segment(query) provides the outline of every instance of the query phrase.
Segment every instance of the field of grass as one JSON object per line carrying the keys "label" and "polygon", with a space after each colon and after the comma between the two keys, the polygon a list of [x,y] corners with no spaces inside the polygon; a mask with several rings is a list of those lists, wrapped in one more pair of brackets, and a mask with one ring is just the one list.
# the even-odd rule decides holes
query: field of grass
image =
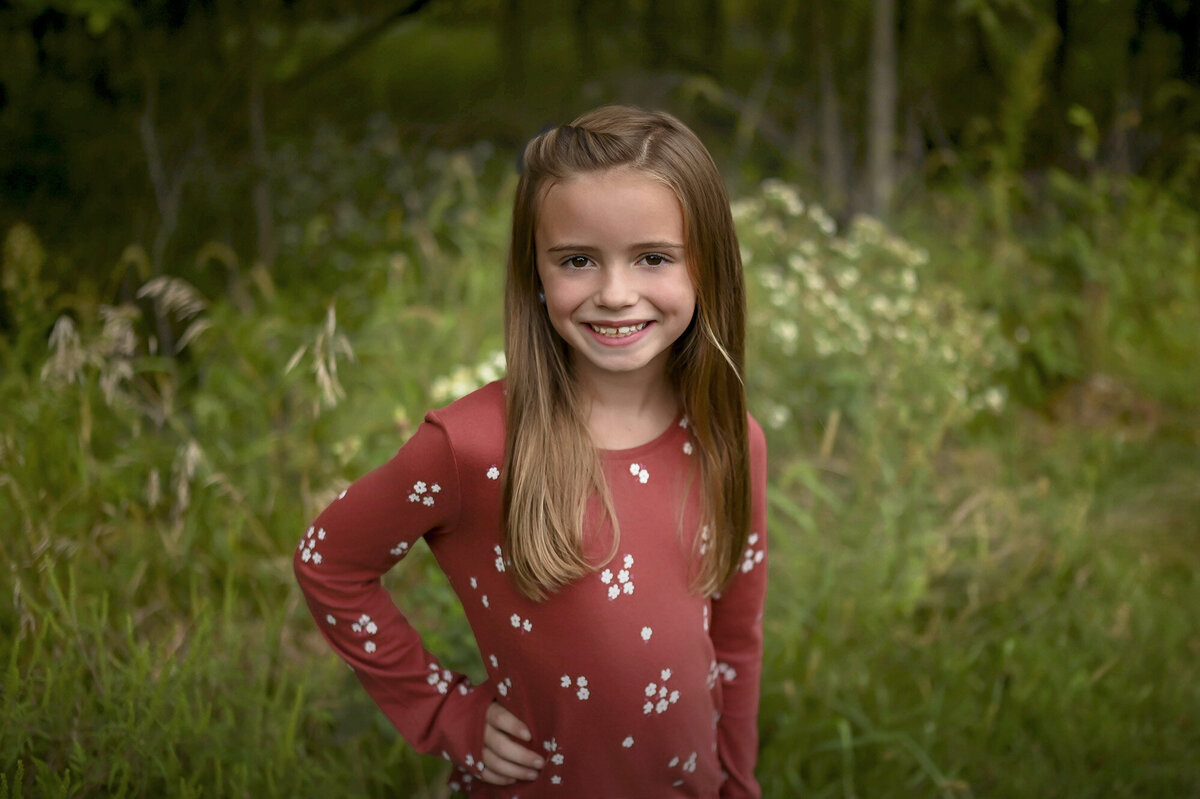
{"label": "field of grass", "polygon": [[[769,432],[772,558],[759,775],[767,797],[1127,797],[1200,795],[1200,627],[1200,419],[1176,364],[1200,355],[1197,329],[1174,329],[1200,317],[1200,246],[1173,264],[1168,286],[1138,282],[1168,268],[1157,260],[1196,244],[1195,213],[1167,204],[1155,250],[1081,231],[1109,261],[1109,325],[1082,329],[1072,284],[1002,290],[1017,264],[1036,277],[1058,253],[1043,240],[1009,238],[1004,258],[966,224],[927,252],[912,242],[948,229],[936,206],[907,225],[908,241],[868,222],[836,232],[824,213],[778,183],[739,197],[738,217],[754,302],[750,378],[753,408]],[[214,249],[230,277],[141,281],[140,296],[122,305],[82,294],[54,295],[38,280],[49,256],[34,231],[19,225],[5,231],[4,275],[22,275],[12,331],[0,343],[0,554],[10,574],[0,598],[0,796],[445,796],[443,762],[416,755],[402,743],[314,629],[291,578],[290,553],[309,519],[347,483],[393,453],[427,409],[489,378],[500,342],[498,298],[511,178],[486,150],[440,155],[387,172],[404,204],[321,174],[322,163],[370,175],[387,152],[382,128],[358,143],[329,139],[280,161],[280,180],[345,192],[296,202],[280,224],[286,252],[273,276]],[[482,676],[461,612],[430,558],[418,552],[389,583],[444,661]],[[1113,344],[1102,362],[1059,356],[1090,334]],[[156,314],[174,331],[174,353],[162,352]],[[1157,291],[1175,296],[1156,316]]]}

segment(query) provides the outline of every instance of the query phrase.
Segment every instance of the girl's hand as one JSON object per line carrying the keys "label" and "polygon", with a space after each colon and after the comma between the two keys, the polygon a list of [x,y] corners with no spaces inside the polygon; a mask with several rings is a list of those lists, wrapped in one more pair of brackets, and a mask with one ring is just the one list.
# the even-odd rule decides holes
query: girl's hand
{"label": "girl's hand", "polygon": [[515,739],[531,741],[530,731],[517,717],[494,701],[487,710],[484,737],[483,761],[485,768],[480,777],[486,782],[495,785],[510,785],[518,780],[532,780],[537,778],[539,769],[544,765],[544,760],[536,753],[519,744]]}

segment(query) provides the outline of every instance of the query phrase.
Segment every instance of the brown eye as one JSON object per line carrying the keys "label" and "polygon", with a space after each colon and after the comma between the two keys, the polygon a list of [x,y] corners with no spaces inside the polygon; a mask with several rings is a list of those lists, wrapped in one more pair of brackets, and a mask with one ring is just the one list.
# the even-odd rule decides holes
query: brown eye
{"label": "brown eye", "polygon": [[666,262],[665,256],[658,254],[650,254],[645,256],[646,264],[653,266],[657,266]]}
{"label": "brown eye", "polygon": [[566,262],[568,266],[579,268],[583,268],[589,265],[589,259],[584,256],[579,255],[568,258]]}

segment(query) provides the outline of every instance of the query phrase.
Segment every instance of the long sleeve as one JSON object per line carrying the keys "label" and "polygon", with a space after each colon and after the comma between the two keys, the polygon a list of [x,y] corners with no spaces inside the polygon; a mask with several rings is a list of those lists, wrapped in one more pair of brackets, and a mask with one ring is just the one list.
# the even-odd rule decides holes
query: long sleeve
{"label": "long sleeve", "polygon": [[340,656],[352,667],[360,682],[405,739],[419,752],[441,755],[475,774],[480,770],[485,713],[493,697],[487,687],[473,688],[466,676],[442,668],[434,656],[424,649],[420,636],[402,614],[381,582],[381,576],[402,559],[422,536],[445,535],[457,522],[461,503],[455,459],[446,434],[438,425],[426,422],[389,462],[359,479],[325,509],[304,533],[294,556],[294,571],[318,628]]}
{"label": "long sleeve", "polygon": [[750,535],[738,572],[713,603],[710,635],[714,645],[722,687],[722,704],[718,730],[718,754],[722,767],[728,776],[720,791],[720,799],[759,799],[761,790],[754,776],[758,747],[757,721],[761,680],[763,641],[763,611],[767,581],[766,492],[766,454],[765,441],[761,428],[750,419],[752,507]]}

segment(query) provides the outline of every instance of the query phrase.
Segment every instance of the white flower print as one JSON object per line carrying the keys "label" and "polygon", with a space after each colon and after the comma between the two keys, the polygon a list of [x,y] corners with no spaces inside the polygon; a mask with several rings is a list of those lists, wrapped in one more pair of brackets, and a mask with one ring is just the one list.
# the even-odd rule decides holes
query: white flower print
{"label": "white flower print", "polygon": [[352,631],[356,633],[364,632],[369,635],[374,635],[378,629],[375,623],[368,614],[363,613],[356,622],[351,625]]}
{"label": "white flower print", "polygon": [[426,680],[429,685],[436,687],[439,693],[444,694],[448,693],[449,683],[452,678],[452,672],[441,669],[437,663],[431,663],[429,666],[430,674],[428,674]]}
{"label": "white flower print", "polygon": [[506,678],[497,684],[497,690],[500,695],[507,697],[512,687],[512,683],[511,678]]}
{"label": "white flower print", "polygon": [[631,748],[634,744],[634,738],[631,736],[627,736],[622,742],[622,746],[625,748]]}
{"label": "white flower print", "polygon": [[633,555],[626,554],[623,559],[624,568],[619,570],[615,576],[615,583],[612,570],[606,568],[599,576],[602,583],[607,586],[607,595],[610,600],[614,600],[623,593],[628,594],[634,593],[634,585],[631,570],[634,562]]}
{"label": "white flower print", "polygon": [[472,589],[478,589],[478,583],[477,578],[473,577],[469,577],[469,583]]}
{"label": "white flower print", "polygon": [[702,621],[703,631],[708,632],[710,627],[710,622],[709,618],[710,612],[709,606],[707,603],[703,606]]}
{"label": "white flower print", "polygon": [[332,626],[336,625],[336,618],[331,614],[327,614],[326,619],[327,623]]}
{"label": "white flower print", "polygon": [[679,423],[679,427],[687,429],[689,422],[687,416],[683,416]]}
{"label": "white flower print", "polygon": [[700,535],[699,554],[703,555],[708,551],[709,545],[711,539],[709,525],[705,525],[701,527]]}
{"label": "white flower print", "polygon": [[493,549],[496,556],[494,564],[497,571],[503,573],[505,570],[505,560],[503,557],[501,546],[495,545]]}
{"label": "white flower print", "polygon": [[637,478],[640,483],[644,484],[648,482],[649,474],[647,470],[641,464],[635,463],[630,464],[630,474]]}
{"label": "white flower print", "polygon": [[491,480],[498,480],[500,473],[499,469],[496,465],[492,465],[487,471],[486,474],[487,478]]}
{"label": "white flower print", "polygon": [[669,689],[666,684],[672,673],[670,668],[661,670],[660,677],[662,681],[661,685],[654,682],[649,683],[644,690],[647,700],[643,706],[644,714],[648,715],[653,712],[661,715],[672,705],[678,702],[681,695],[678,690]]}
{"label": "white flower print", "polygon": [[394,556],[401,557],[405,556],[409,549],[409,543],[405,541],[401,541],[388,551]]}
{"label": "white flower print", "polygon": [[364,645],[364,650],[369,654],[373,654],[376,650],[376,643],[372,640],[367,640]]}
{"label": "white flower print", "polygon": [[644,626],[641,631],[641,636],[644,641],[649,641],[652,635],[652,629],[648,626]]}
{"label": "white flower print", "polygon": [[520,629],[526,632],[530,632],[532,628],[532,623],[530,619],[523,619],[518,613],[513,613],[510,618],[510,622],[514,628]]}
{"label": "white flower print", "polygon": [[751,533],[747,539],[748,547],[743,555],[743,559],[740,570],[744,573],[751,571],[757,564],[761,563],[764,557],[764,549],[754,549],[760,539],[758,533]]}
{"label": "white flower print", "polygon": [[440,484],[434,483],[430,486],[424,481],[418,481],[413,484],[411,493],[408,496],[408,501],[415,503],[419,502],[425,506],[431,506],[436,503],[432,494],[440,493],[441,489]]}
{"label": "white flower print", "polygon": [[486,608],[490,608],[490,605],[488,595],[484,594],[481,598],[482,605]]}
{"label": "white flower print", "polygon": [[693,444],[689,441],[685,441],[682,446],[682,450],[685,455],[691,455],[693,452]]}
{"label": "white flower print", "polygon": [[320,565],[324,559],[321,554],[316,548],[317,542],[326,538],[326,531],[322,528],[315,528],[310,526],[301,540],[297,548],[301,554],[301,560],[306,563],[310,562],[314,565]]}
{"label": "white flower print", "polygon": [[722,662],[717,662],[717,670],[721,678],[726,682],[731,682],[737,679],[737,672],[733,667],[726,663]]}
{"label": "white flower print", "polygon": [[[543,747],[549,756],[549,763],[555,766],[561,766],[565,762],[565,758],[559,747],[555,737],[543,743]],[[551,776],[551,782],[556,785],[561,784],[562,780],[560,775],[555,774]]]}
{"label": "white flower print", "polygon": [[589,682],[585,676],[580,676],[573,681],[570,675],[564,674],[560,679],[560,687],[569,689],[573,687],[577,688],[576,693],[577,698],[581,701],[589,700],[590,694]]}
{"label": "white flower print", "polygon": [[489,661],[493,668],[498,668],[498,661],[497,656],[493,654],[489,656]]}

